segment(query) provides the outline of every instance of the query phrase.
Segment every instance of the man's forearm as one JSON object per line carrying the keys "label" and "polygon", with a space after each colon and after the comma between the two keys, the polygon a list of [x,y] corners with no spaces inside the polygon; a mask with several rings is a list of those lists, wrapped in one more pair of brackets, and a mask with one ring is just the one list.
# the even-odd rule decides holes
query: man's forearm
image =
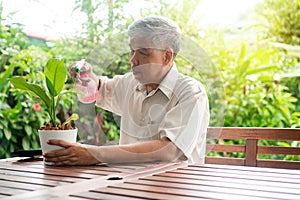
{"label": "man's forearm", "polygon": [[172,142],[167,139],[160,139],[162,140],[157,140],[126,145],[104,146],[99,147],[91,146],[87,146],[89,153],[102,163],[112,163],[133,162],[139,162],[162,161],[174,161],[179,155],[180,157],[181,152]]}

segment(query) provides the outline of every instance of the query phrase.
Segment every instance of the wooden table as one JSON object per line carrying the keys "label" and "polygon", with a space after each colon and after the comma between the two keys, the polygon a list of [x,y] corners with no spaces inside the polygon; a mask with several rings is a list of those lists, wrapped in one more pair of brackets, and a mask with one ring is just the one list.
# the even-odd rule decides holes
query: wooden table
{"label": "wooden table", "polygon": [[300,170],[276,169],[240,166],[218,165],[209,164],[203,165],[190,165],[188,166],[184,163],[156,163],[134,164],[64,167],[45,166],[41,160],[37,160],[22,162],[16,161],[21,158],[0,160],[0,199],[28,199],[32,200],[37,199],[135,199],[185,199],[256,199],[300,199]]}

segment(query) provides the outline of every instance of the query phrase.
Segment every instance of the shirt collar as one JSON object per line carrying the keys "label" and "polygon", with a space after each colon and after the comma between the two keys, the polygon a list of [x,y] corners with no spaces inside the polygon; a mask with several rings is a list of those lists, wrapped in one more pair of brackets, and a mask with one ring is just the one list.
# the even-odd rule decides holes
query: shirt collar
{"label": "shirt collar", "polygon": [[146,90],[146,86],[141,84],[141,83],[137,81],[136,90],[136,91],[141,92],[145,92]]}
{"label": "shirt collar", "polygon": [[177,83],[178,72],[175,61],[173,64],[171,68],[165,77],[160,84],[158,88],[170,99],[173,93],[175,87],[176,81]]}

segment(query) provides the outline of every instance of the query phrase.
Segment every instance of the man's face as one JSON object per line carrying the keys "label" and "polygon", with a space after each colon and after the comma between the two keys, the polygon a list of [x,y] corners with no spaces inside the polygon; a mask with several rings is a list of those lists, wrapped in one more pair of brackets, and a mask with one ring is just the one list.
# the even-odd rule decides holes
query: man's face
{"label": "man's face", "polygon": [[132,39],[130,42],[130,58],[131,68],[134,75],[137,80],[144,85],[149,84],[159,84],[162,79],[168,71],[168,67],[166,67],[165,58],[165,50],[157,49],[152,43],[149,39]]}

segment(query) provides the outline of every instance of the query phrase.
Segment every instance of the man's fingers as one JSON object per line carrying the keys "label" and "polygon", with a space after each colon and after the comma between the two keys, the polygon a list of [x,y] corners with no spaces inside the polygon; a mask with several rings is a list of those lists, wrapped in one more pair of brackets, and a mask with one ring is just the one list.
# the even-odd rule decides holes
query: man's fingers
{"label": "man's fingers", "polygon": [[68,154],[69,154],[67,149],[63,149],[61,150],[55,150],[45,153],[44,152],[44,157],[50,158],[51,157],[55,158],[54,157],[69,156]]}
{"label": "man's fingers", "polygon": [[[77,161],[76,157],[64,154],[60,154],[62,153],[60,151],[54,152],[56,151],[51,151],[53,152],[47,153],[43,156],[45,156],[45,161],[47,162],[60,163],[67,162],[71,163]],[[53,156],[50,155],[52,154]]]}
{"label": "man's fingers", "polygon": [[70,71],[69,69],[71,77],[76,84],[79,80],[78,79],[80,78],[80,74],[79,73],[75,71],[75,68],[76,62],[74,63],[70,66]]}
{"label": "man's fingers", "polygon": [[51,139],[53,140],[49,140],[48,139],[47,144],[52,145],[60,146],[66,148],[73,146],[74,146],[74,143],[72,143],[62,140],[57,140]]}

